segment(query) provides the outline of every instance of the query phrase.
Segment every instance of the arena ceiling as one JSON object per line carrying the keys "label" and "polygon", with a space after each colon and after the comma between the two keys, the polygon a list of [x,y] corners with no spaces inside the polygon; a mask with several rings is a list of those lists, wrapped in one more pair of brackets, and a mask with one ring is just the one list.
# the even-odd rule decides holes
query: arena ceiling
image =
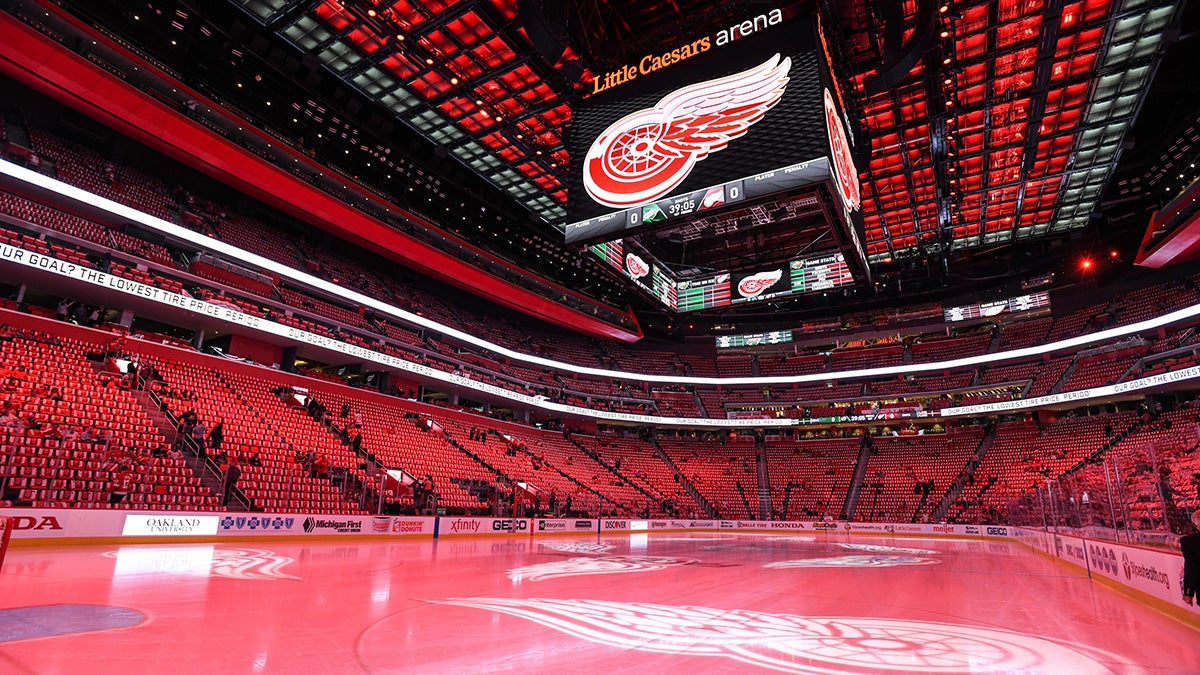
{"label": "arena ceiling", "polygon": [[[565,220],[568,155],[564,139],[574,105],[590,91],[591,75],[647,48],[668,49],[692,35],[780,5],[820,16],[832,44],[836,70],[853,103],[851,113],[871,147],[861,162],[866,254],[881,278],[913,261],[947,267],[952,256],[1096,230],[1098,205],[1132,142],[1131,133],[1167,46],[1178,37],[1182,3],[1176,0],[903,0],[796,0],[723,2],[610,0],[228,0],[222,4],[154,0],[135,3],[64,3],[73,11],[99,19],[113,32],[176,68],[185,69],[173,46],[222,54],[230,66],[256,71],[264,61],[295,81],[288,117],[366,157],[394,169],[402,160],[346,123],[347,114],[368,107],[431,142],[439,159],[452,158],[530,214],[533,227],[509,245],[546,252],[570,265],[557,230]],[[326,96],[317,73],[334,77],[356,96]],[[779,227],[765,228],[759,251],[774,251],[775,238],[793,235]]]}

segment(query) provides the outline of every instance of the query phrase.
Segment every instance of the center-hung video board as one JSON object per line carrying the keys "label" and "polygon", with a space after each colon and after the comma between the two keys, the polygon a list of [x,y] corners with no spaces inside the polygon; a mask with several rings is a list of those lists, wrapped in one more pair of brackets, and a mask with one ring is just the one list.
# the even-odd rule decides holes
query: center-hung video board
{"label": "center-hung video board", "polygon": [[634,55],[622,68],[595,76],[592,95],[573,110],[570,143],[572,169],[565,236],[568,243],[615,238],[656,224],[830,179],[830,150],[820,50],[812,20],[790,17],[781,9],[771,9],[662,54]]}

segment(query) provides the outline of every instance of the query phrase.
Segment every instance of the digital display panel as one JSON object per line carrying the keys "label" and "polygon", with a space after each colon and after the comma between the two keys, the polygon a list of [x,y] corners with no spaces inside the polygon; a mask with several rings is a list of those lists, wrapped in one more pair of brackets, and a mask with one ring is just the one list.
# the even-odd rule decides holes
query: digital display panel
{"label": "digital display panel", "polygon": [[814,26],[809,18],[789,19],[779,10],[770,10],[739,25],[749,28],[696,39],[666,67],[653,67],[654,60],[598,76],[591,96],[573,110],[570,144],[571,163],[566,242],[577,242],[654,224],[829,179],[829,143],[825,132],[819,52]]}
{"label": "digital display panel", "polygon": [[624,270],[624,262],[623,241],[619,239],[611,241],[592,245],[588,247],[591,252],[607,264],[615,269]]}
{"label": "digital display panel", "polygon": [[797,293],[822,291],[854,284],[854,279],[844,256],[840,253],[819,258],[794,260],[789,263],[791,278],[792,290]]}
{"label": "digital display panel", "polygon": [[654,296],[663,304],[672,310],[677,309],[677,293],[676,282],[666,273],[662,267],[656,265],[652,267],[651,280],[651,289]]}
{"label": "digital display panel", "polygon": [[855,280],[843,255],[839,253],[813,258],[791,260],[784,266],[733,275],[733,288],[732,303],[755,302],[795,294],[817,292],[855,284]]}
{"label": "digital display panel", "polygon": [[731,300],[730,291],[730,274],[724,273],[715,276],[697,280],[686,280],[677,282],[677,309],[681,312],[686,312],[728,306]]}
{"label": "digital display panel", "polygon": [[998,316],[1007,313],[1021,312],[1050,306],[1049,292],[1039,292],[1015,297],[1004,300],[945,308],[943,311],[944,321],[953,322]]}
{"label": "digital display panel", "polygon": [[733,295],[731,300],[733,304],[748,302],[761,301],[785,295],[789,295],[793,292],[790,276],[787,272],[786,266],[782,264],[773,268],[746,273],[738,273],[733,275]]}
{"label": "digital display panel", "polygon": [[793,341],[793,330],[782,330],[764,333],[716,337],[716,348],[736,348],[785,343]]}
{"label": "digital display panel", "polygon": [[731,273],[724,272],[701,278],[676,279],[667,267],[644,251],[624,248],[622,239],[589,246],[588,251],[616,269],[667,308],[680,312],[698,311],[803,293],[817,292],[854,284],[855,280],[842,253],[803,259],[795,259],[772,268]]}

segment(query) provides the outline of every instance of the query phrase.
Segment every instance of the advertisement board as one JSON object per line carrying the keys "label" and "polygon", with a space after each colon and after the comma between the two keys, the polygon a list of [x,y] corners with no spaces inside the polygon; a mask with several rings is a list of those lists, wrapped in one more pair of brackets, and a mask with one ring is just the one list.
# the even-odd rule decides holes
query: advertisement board
{"label": "advertisement board", "polygon": [[164,514],[145,515],[141,514],[129,514],[125,516],[122,532],[122,536],[175,536],[198,535],[216,535],[218,527],[218,516],[193,514],[176,515]]}
{"label": "advertisement board", "polygon": [[535,521],[534,533],[539,534],[568,533],[591,532],[595,531],[595,521],[588,519],[539,519]]}

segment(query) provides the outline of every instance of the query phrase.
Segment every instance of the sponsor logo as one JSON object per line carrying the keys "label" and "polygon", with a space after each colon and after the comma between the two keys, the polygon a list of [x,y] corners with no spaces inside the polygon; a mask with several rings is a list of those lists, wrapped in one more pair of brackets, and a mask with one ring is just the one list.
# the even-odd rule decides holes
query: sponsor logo
{"label": "sponsor logo", "polygon": [[286,531],[291,529],[295,522],[295,518],[276,516],[226,516],[220,520],[220,530],[225,531]]}
{"label": "sponsor logo", "polygon": [[965,526],[964,530],[966,534],[975,535],[979,535],[981,532],[979,528],[974,526]]}
{"label": "sponsor logo", "polygon": [[740,524],[736,522],[730,521],[720,521],[719,527],[722,529],[732,529],[737,528]]}
{"label": "sponsor logo", "polygon": [[1114,549],[1093,545],[1089,546],[1089,557],[1093,567],[1101,570],[1115,576],[1119,573],[1119,567]]}
{"label": "sponsor logo", "polygon": [[938,533],[948,534],[952,534],[956,531],[953,526],[939,525],[934,525],[932,528],[933,532]]}
{"label": "sponsor logo", "polygon": [[650,521],[649,525],[650,529],[666,529],[671,526],[667,521]]}
{"label": "sponsor logo", "polygon": [[529,527],[528,521],[521,519],[500,519],[492,521],[492,530],[497,531],[508,532],[527,531]]}
{"label": "sponsor logo", "polygon": [[371,527],[373,532],[382,533],[388,533],[391,527],[391,518],[384,516],[377,516],[371,519]]}
{"label": "sponsor logo", "polygon": [[786,87],[791,61],[776,54],[761,65],[736,74],[683,87],[666,95],[653,107],[633,112],[614,123],[597,137],[584,157],[584,189],[596,203],[617,208],[625,208],[651,202],[679,186],[688,176],[696,164],[743,135],[780,101]]}
{"label": "sponsor logo", "polygon": [[398,518],[393,520],[391,527],[392,533],[420,533],[424,531],[424,525],[423,521],[417,520],[407,520]]}
{"label": "sponsor logo", "polygon": [[813,527],[817,530],[829,530],[836,531],[837,527],[837,523],[827,522],[814,522]]}
{"label": "sponsor logo", "polygon": [[39,530],[62,530],[63,528],[56,517],[52,516],[42,516],[38,517],[30,516],[12,516],[12,529],[16,531]]}
{"label": "sponsor logo", "polygon": [[1127,553],[1122,553],[1121,559],[1121,565],[1126,579],[1131,580],[1136,577],[1155,583],[1162,584],[1168,591],[1171,587],[1169,574],[1158,570],[1153,566],[1146,566],[1131,560]]}
{"label": "sponsor logo", "polygon": [[468,519],[454,519],[450,521],[450,533],[474,533],[478,532],[480,525],[479,521]]}
{"label": "sponsor logo", "polygon": [[919,525],[914,525],[900,524],[895,526],[895,532],[910,532],[917,533],[922,532],[922,527]]}
{"label": "sponsor logo", "polygon": [[987,535],[998,536],[1008,536],[1008,532],[1007,528],[1003,527],[986,527],[985,531]]}
{"label": "sponsor logo", "polygon": [[609,530],[625,530],[629,529],[629,525],[628,521],[604,521],[604,529]]}
{"label": "sponsor logo", "polygon": [[355,519],[338,520],[330,519],[319,519],[310,517],[303,520],[303,529],[305,533],[311,533],[323,531],[331,531],[339,533],[362,533],[362,521]]}
{"label": "sponsor logo", "polygon": [[782,269],[770,270],[772,271],[761,272],[744,278],[738,284],[738,290],[741,295],[746,298],[753,298],[757,296],[780,280],[783,275]]}
{"label": "sponsor logo", "polygon": [[563,531],[567,529],[567,523],[560,521],[554,521],[540,520],[538,523],[538,531]]}
{"label": "sponsor logo", "polygon": [[[798,522],[782,521],[770,521],[770,529],[792,529],[796,530],[805,529],[802,523]],[[834,529],[836,529],[836,525],[834,525]]]}
{"label": "sponsor logo", "polygon": [[122,535],[160,535],[213,534],[217,532],[218,520],[217,516],[151,516],[129,515],[125,518]]}
{"label": "sponsor logo", "polygon": [[574,526],[577,529],[591,529],[593,523],[589,520],[576,520]]}
{"label": "sponsor logo", "polygon": [[695,521],[691,523],[691,527],[696,528],[711,528],[716,526],[714,521]]}

